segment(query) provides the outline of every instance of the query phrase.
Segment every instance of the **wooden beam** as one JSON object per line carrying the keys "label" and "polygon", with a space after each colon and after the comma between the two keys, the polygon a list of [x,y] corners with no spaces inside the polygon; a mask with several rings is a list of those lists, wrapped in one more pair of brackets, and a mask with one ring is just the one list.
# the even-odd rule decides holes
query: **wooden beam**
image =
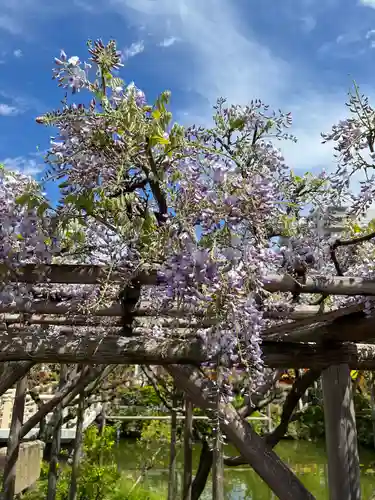
{"label": "wooden beam", "polygon": [[129,271],[117,269],[111,270],[103,266],[91,265],[72,265],[62,264],[40,265],[29,264],[23,265],[16,269],[11,269],[2,264],[0,267],[0,274],[2,281],[9,282],[22,282],[32,284],[46,283],[67,284],[86,284],[91,285],[98,284],[109,279],[114,283],[125,283],[127,280],[135,278],[144,285],[148,284],[153,285],[157,284],[157,280],[156,271],[152,270],[148,273],[144,272],[140,273],[132,273]]}
{"label": "wooden beam", "polygon": [[[58,302],[46,299],[27,300],[11,304],[0,304],[0,314],[33,314],[64,315],[68,314],[77,315],[84,315],[85,311],[81,302],[74,300],[70,303],[66,301],[62,300]],[[185,318],[188,316],[193,316],[197,318],[204,316],[207,322],[211,324],[215,323],[215,318],[207,318],[206,314],[202,311],[185,308],[178,309],[173,307],[169,307],[161,309],[157,308],[149,301],[141,301],[132,312],[136,317],[148,317],[158,315],[180,318]],[[320,306],[296,305],[293,310],[285,311],[278,309],[271,309],[264,312],[264,317],[273,319],[282,318],[297,320],[302,320],[304,317],[310,321],[316,318],[320,320],[322,313]],[[90,316],[122,316],[124,312],[123,307],[119,302],[113,302],[110,306],[94,308],[89,311]],[[350,314],[350,312],[346,312],[347,308],[337,309],[344,314]],[[358,306],[355,309],[356,311],[362,307]],[[336,315],[340,316],[341,312],[337,312]],[[351,306],[351,311],[354,310]]]}
{"label": "wooden beam", "polygon": [[[283,325],[279,328],[273,327],[267,330],[263,334],[264,340],[275,340],[291,342],[325,342],[329,341],[342,342],[368,342],[375,339],[375,317],[367,318],[361,307],[356,312],[346,315],[339,316],[330,323],[321,322],[314,324],[297,326],[302,323]],[[331,313],[321,316],[328,318]],[[332,311],[332,319],[336,315]],[[352,310],[355,311],[355,305]]]}
{"label": "wooden beam", "polygon": [[[104,267],[91,265],[68,265],[64,264],[42,265],[27,264],[15,269],[9,269],[4,264],[0,266],[0,275],[3,282],[21,282],[33,284],[42,283],[77,284],[97,284],[109,280],[113,283],[125,283],[128,279],[135,280],[144,285],[157,285],[160,281],[157,275],[157,268],[151,270],[133,273],[130,271],[117,269],[112,271]],[[323,293],[329,295],[375,295],[375,280],[351,276],[335,276],[327,278],[323,277],[307,277],[306,282],[302,285],[290,275],[269,274],[261,279],[264,289],[272,293],[278,292],[307,293]]]}
{"label": "wooden beam", "polygon": [[[0,333],[0,362],[9,361],[32,361],[36,363],[73,363],[96,364],[145,364],[158,365],[181,364],[193,364],[197,365],[211,360],[206,351],[204,343],[197,338],[162,339],[158,338],[154,339],[150,336],[138,335],[133,337],[105,334],[97,335],[92,332],[77,332],[73,329],[62,329],[60,334],[51,335],[42,330],[31,334],[18,331],[13,334],[6,333]],[[310,368],[323,369],[332,364],[347,363],[354,369],[375,370],[375,345],[346,343],[341,345],[324,346],[317,344],[301,344],[285,342],[270,342],[265,341],[262,346],[265,364],[272,368]]]}
{"label": "wooden beam", "polygon": [[[123,325],[123,310],[120,303],[114,303],[110,306],[92,310],[84,315],[80,304],[67,304],[63,302],[50,302],[42,300],[35,300],[30,302],[6,305],[0,303],[0,324],[9,325],[17,324],[24,325],[88,326],[92,327],[99,326],[111,327]],[[264,312],[265,317],[295,319],[294,323],[285,323],[267,328],[262,333],[262,337],[268,340],[307,341],[316,341],[327,330],[320,330],[325,323],[333,322],[342,317],[346,317],[362,311],[364,307],[363,302],[323,313],[319,307],[306,305],[296,306],[294,310],[288,313],[274,310]],[[152,316],[152,321],[162,326],[184,327],[189,326],[209,327],[216,323],[214,318],[202,317],[202,312],[193,313],[189,310],[179,309],[169,309],[157,310],[148,302],[143,302],[133,310],[134,320],[138,323],[149,320]],[[342,337],[342,341],[364,341],[371,338],[367,332],[362,338],[358,329],[346,328],[347,335]],[[368,321],[363,327],[369,326]],[[332,335],[333,340],[338,336]]]}
{"label": "wooden beam", "polygon": [[361,500],[360,479],[360,473],[355,415],[350,369],[346,363],[329,367],[323,372],[322,377],[326,438],[326,444],[328,459],[328,473],[330,496],[330,500]]}
{"label": "wooden beam", "polygon": [[[16,314],[0,314],[0,329],[4,330],[14,325],[18,325],[24,328],[30,325],[57,326],[68,326],[98,328],[107,328],[120,327],[124,325],[124,319],[120,316],[109,316],[107,317],[78,314],[58,315]],[[185,328],[189,327],[202,328],[206,328],[212,325],[212,321],[201,319],[184,319],[177,317],[169,317],[156,315],[155,317],[134,316],[133,325],[146,328],[151,324],[169,328]]]}
{"label": "wooden beam", "polygon": [[[307,306],[303,305],[297,306],[295,310],[288,316],[285,314],[284,318],[295,320],[293,323],[285,323],[272,326],[262,332],[262,336],[268,340],[276,340],[306,338],[306,341],[315,341],[315,339],[310,338],[306,332],[322,326],[326,323],[330,323],[342,318],[364,311],[364,303],[358,303],[324,312],[317,306]],[[276,314],[271,311],[268,317],[276,318]],[[352,339],[343,339],[347,341]],[[283,317],[280,314],[279,318]]]}
{"label": "wooden beam", "polygon": [[30,334],[19,331],[14,334],[0,333],[0,361],[24,361],[46,362],[69,363],[98,364],[98,359],[103,359],[105,364],[146,364],[161,365],[173,363],[179,364],[189,363],[198,364],[209,360],[203,342],[197,339],[179,340],[146,339],[142,336],[130,337],[103,334],[97,335],[92,332],[73,333],[71,329],[63,329],[55,336],[42,331]]}
{"label": "wooden beam", "polygon": [[375,280],[367,279],[359,277],[347,276],[343,277],[339,276],[335,276],[327,278],[321,277],[307,277],[306,281],[303,285],[299,283],[290,275],[278,275],[274,274],[266,276],[261,280],[266,291],[273,293],[284,292],[333,295],[345,295],[349,296],[362,295],[375,295]]}

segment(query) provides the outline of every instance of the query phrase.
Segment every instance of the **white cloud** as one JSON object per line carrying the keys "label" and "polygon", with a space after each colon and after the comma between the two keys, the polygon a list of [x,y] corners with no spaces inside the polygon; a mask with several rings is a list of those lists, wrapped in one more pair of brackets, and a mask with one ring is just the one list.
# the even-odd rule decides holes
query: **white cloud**
{"label": "white cloud", "polygon": [[322,140],[321,133],[326,133],[330,132],[332,125],[347,116],[347,109],[344,104],[348,96],[344,93],[321,95],[311,92],[304,95],[298,100],[291,101],[288,108],[291,112],[293,117],[293,125],[290,130],[293,135],[297,137],[297,144],[287,140],[279,145],[290,167],[295,170],[300,169],[304,171],[320,171],[324,168],[328,170],[332,167],[334,159],[333,154],[332,143],[322,144]]}
{"label": "white cloud", "polygon": [[0,16],[0,30],[2,30],[6,31],[12,35],[17,35],[21,34],[22,31],[22,27],[18,21],[13,16],[2,13]]}
{"label": "white cloud", "polygon": [[[36,159],[32,157],[24,156],[19,156],[17,157],[9,157],[4,159],[0,161],[0,163],[10,170],[18,171],[30,176],[34,176],[41,173],[44,168],[44,164]],[[34,154],[29,156],[39,157],[39,154]]]}
{"label": "white cloud", "polygon": [[15,49],[13,52],[14,57],[19,58],[21,58],[23,55],[22,51],[20,50],[22,49]]}
{"label": "white cloud", "polygon": [[306,17],[301,18],[302,28],[306,33],[310,33],[311,32],[315,29],[316,25],[316,20],[314,17],[310,16],[306,16]]}
{"label": "white cloud", "polygon": [[332,145],[322,146],[321,132],[328,132],[333,124],[348,113],[345,106],[346,92],[324,91],[316,91],[306,77],[304,67],[296,66],[274,54],[267,46],[260,42],[248,27],[243,25],[243,20],[234,3],[223,0],[171,0],[111,0],[107,4],[124,16],[127,22],[143,25],[154,35],[166,39],[173,30],[182,39],[188,52],[182,66],[176,60],[175,85],[184,85],[186,89],[199,96],[196,106],[180,110],[175,117],[186,123],[193,120],[201,124],[208,124],[211,114],[211,106],[219,96],[223,96],[233,103],[247,104],[252,98],[260,98],[273,107],[279,107],[285,111],[291,111],[295,122],[290,132],[300,138],[296,144],[283,142],[279,145],[292,168],[300,168],[306,170],[328,168],[333,165],[333,154]]}
{"label": "white cloud", "polygon": [[375,8],[375,0],[359,0],[359,3],[363,5],[368,7]]}
{"label": "white cloud", "polygon": [[129,47],[124,49],[123,53],[124,59],[128,59],[137,55],[143,52],[145,48],[145,46],[143,40],[140,40],[140,41],[132,43]]}
{"label": "white cloud", "polygon": [[169,36],[171,37],[164,38],[162,42],[159,45],[163,47],[169,47],[176,43],[179,39],[178,38],[174,36]]}
{"label": "white cloud", "polygon": [[10,105],[4,103],[0,103],[0,115],[3,116],[15,116],[21,113],[21,110],[14,106],[10,106]]}
{"label": "white cloud", "polygon": [[369,30],[366,34],[366,39],[369,40],[371,50],[375,48],[375,29],[371,29],[373,30]]}
{"label": "white cloud", "polygon": [[348,32],[348,33],[344,33],[337,36],[336,41],[337,44],[347,45],[361,41],[362,38],[359,32]]}
{"label": "white cloud", "polygon": [[37,113],[46,112],[45,106],[42,102],[35,98],[31,95],[16,95],[12,92],[6,90],[0,89],[0,97],[10,102],[10,107],[16,108],[18,110],[18,114],[27,112],[27,111],[32,109]]}
{"label": "white cloud", "polygon": [[[112,0],[106,4],[111,5],[129,21],[146,26],[155,36],[168,37],[171,31],[178,34],[190,49],[193,66],[189,72],[189,83],[192,89],[210,102],[214,102],[218,96],[223,95],[238,102],[248,101],[252,96],[275,97],[273,82],[279,82],[277,92],[288,89],[282,82],[290,81],[289,67],[286,62],[272,55],[268,49],[260,44],[251,36],[245,36],[242,27],[231,2],[224,0],[161,0],[157,2],[150,0]],[[185,83],[184,71],[178,71],[179,75]]]}
{"label": "white cloud", "polygon": [[0,32],[5,31],[15,36],[20,36],[25,39],[29,40],[41,37],[45,33],[40,29],[41,23],[48,21],[56,20],[60,16],[64,16],[67,10],[71,10],[75,7],[82,10],[96,12],[90,6],[90,0],[69,0],[66,2],[59,2],[55,0],[0,0]]}

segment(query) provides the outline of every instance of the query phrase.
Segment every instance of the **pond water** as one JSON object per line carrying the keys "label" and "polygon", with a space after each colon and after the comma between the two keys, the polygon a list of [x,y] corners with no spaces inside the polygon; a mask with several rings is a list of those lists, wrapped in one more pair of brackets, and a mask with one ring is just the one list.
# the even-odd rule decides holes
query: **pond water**
{"label": "pond water", "polygon": [[[283,441],[276,447],[276,451],[282,459],[286,461],[317,500],[328,500],[327,466],[324,443],[313,443],[302,441],[287,441]],[[166,498],[168,477],[168,447],[159,448],[157,444],[148,449],[134,441],[121,441],[117,449],[119,469],[128,476],[138,477],[137,470],[142,463],[158,452],[154,467],[148,472],[142,484],[145,488],[159,493],[161,499]],[[276,500],[276,497],[256,474],[249,468],[225,468],[225,500]],[[366,500],[375,499],[375,451],[369,450],[360,450],[362,493],[362,498]],[[178,454],[178,481],[181,485],[182,477],[182,469],[183,453],[181,448]],[[211,486],[208,482],[205,492],[201,498],[205,500],[211,500]],[[199,459],[199,446],[195,447],[194,454],[194,467],[196,467]],[[236,454],[229,446],[226,450],[226,454]]]}

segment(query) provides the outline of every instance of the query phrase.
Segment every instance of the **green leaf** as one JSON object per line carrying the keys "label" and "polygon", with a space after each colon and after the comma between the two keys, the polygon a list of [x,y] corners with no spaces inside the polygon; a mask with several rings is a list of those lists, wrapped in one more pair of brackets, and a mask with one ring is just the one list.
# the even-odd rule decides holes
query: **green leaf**
{"label": "green leaf", "polygon": [[150,138],[152,145],[159,144],[167,145],[170,143],[169,139],[166,138],[160,135],[154,135]]}
{"label": "green leaf", "polygon": [[155,109],[152,113],[152,117],[156,120],[159,120],[161,116],[161,113],[159,109]]}
{"label": "green leaf", "polygon": [[28,204],[28,203],[30,199],[30,193],[23,193],[23,194],[16,198],[16,203],[19,205],[24,205]]}
{"label": "green leaf", "polygon": [[41,218],[50,207],[48,202],[46,201],[42,201],[37,209],[37,215]]}
{"label": "green leaf", "polygon": [[231,129],[236,130],[241,130],[244,128],[245,124],[245,120],[243,117],[239,117],[235,119],[230,121],[229,125]]}

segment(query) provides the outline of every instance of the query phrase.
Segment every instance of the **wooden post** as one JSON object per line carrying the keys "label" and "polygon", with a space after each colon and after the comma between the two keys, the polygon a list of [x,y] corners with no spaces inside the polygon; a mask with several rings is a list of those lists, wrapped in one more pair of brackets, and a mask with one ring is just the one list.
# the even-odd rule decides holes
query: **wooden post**
{"label": "wooden post", "polygon": [[174,389],[172,400],[171,425],[170,451],[169,473],[168,486],[168,500],[174,500],[176,497],[176,475],[177,455],[176,451],[177,433],[177,402],[178,404],[177,395],[177,391],[178,390]]}
{"label": "wooden post", "polygon": [[360,474],[357,439],[356,425],[352,386],[349,365],[341,364],[330,367],[323,371],[322,378],[326,436],[326,444],[328,460],[328,478],[330,493],[330,500],[361,500],[360,483]]}
{"label": "wooden post", "polygon": [[74,444],[74,452],[73,456],[72,465],[71,479],[69,493],[69,500],[76,500],[77,496],[77,484],[79,472],[79,465],[81,457],[82,450],[83,434],[84,414],[85,406],[85,394],[84,390],[80,393],[77,412],[77,417],[76,434]]}
{"label": "wooden post", "polygon": [[216,369],[217,374],[216,379],[216,406],[217,412],[215,416],[214,429],[214,446],[213,451],[212,474],[212,500],[224,500],[224,472],[223,449],[223,438],[220,427],[220,416],[221,388],[222,380],[219,362]]}
{"label": "wooden post", "polygon": [[2,500],[13,500],[15,488],[16,474],[16,466],[18,458],[21,438],[20,435],[23,422],[27,385],[27,376],[23,376],[17,383],[11,422],[9,438],[8,439],[7,453],[3,479],[3,485]]}
{"label": "wooden post", "polygon": [[[105,400],[102,405],[101,420],[99,433],[101,437],[103,437],[105,432],[106,425],[107,411],[107,403]],[[101,450],[99,458],[100,464],[102,467],[104,458],[103,454],[103,450]]]}
{"label": "wooden post", "polygon": [[[51,448],[51,454],[49,471],[48,475],[48,479],[47,500],[55,500],[58,477],[58,465],[61,446],[61,430],[63,422],[63,405],[59,403],[54,412],[53,417],[54,427]],[[60,365],[60,369],[59,390],[61,390],[65,384],[67,379],[67,365]]]}
{"label": "wooden post", "polygon": [[268,404],[267,409],[268,427],[268,432],[271,433],[272,433],[273,429],[272,415],[271,408],[271,404],[272,403]]}
{"label": "wooden post", "polygon": [[371,388],[370,392],[371,400],[371,416],[372,420],[373,438],[374,450],[375,448],[375,377],[374,372],[370,372]]}
{"label": "wooden post", "polygon": [[183,494],[182,496],[183,500],[191,500],[192,488],[192,450],[193,442],[192,444],[193,421],[193,404],[191,400],[186,396],[185,403],[185,414],[184,437],[184,467],[183,490]]}

